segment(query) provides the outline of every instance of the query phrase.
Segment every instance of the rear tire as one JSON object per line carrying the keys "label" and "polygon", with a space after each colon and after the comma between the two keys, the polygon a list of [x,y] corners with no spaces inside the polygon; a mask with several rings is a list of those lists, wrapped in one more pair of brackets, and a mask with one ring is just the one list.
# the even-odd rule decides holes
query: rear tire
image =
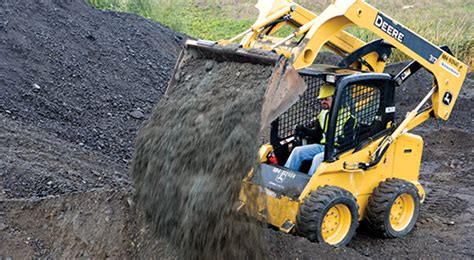
{"label": "rear tire", "polygon": [[390,238],[396,238],[406,236],[414,227],[419,214],[420,200],[416,186],[409,182],[398,179],[388,179],[388,180],[381,182],[371,195],[368,202],[366,218],[369,228],[374,231],[379,235]]}
{"label": "rear tire", "polygon": [[297,217],[296,226],[296,230],[299,235],[305,237],[314,242],[324,243],[335,246],[343,246],[350,242],[358,226],[358,205],[353,195],[348,191],[338,187],[332,186],[319,187],[316,191],[311,192],[300,207],[300,211]]}

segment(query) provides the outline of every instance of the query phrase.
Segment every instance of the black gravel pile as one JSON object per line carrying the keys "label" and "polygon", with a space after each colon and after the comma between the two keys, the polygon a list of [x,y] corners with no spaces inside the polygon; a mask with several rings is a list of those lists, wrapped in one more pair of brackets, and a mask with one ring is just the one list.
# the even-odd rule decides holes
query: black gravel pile
{"label": "black gravel pile", "polygon": [[141,122],[148,116],[167,85],[169,76],[181,47],[184,36],[168,28],[135,15],[96,10],[81,0],[55,1],[49,0],[31,1],[0,1],[0,114],[40,128],[61,138],[86,147],[101,151],[117,161],[126,161],[130,158],[132,143]]}
{"label": "black gravel pile", "polygon": [[0,204],[3,198],[18,198],[45,197],[51,195],[59,195],[87,191],[93,189],[120,189],[130,187],[128,172],[121,163],[115,163],[101,153],[85,149],[77,145],[52,136],[37,128],[30,125],[28,126],[0,115]]}

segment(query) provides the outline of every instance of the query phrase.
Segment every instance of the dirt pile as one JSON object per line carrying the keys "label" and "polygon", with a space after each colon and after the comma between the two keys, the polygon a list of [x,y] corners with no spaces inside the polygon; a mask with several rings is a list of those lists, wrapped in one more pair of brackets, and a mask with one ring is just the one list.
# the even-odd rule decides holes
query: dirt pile
{"label": "dirt pile", "polygon": [[138,240],[138,234],[137,225],[133,225],[134,221],[133,211],[127,202],[127,192],[123,191],[106,192],[102,191],[90,191],[83,193],[70,194],[59,197],[50,197],[37,200],[27,200],[21,199],[0,201],[0,223],[1,227],[0,236],[2,243],[0,243],[0,257],[19,259],[44,257],[53,259],[58,258],[72,259],[77,258],[129,258],[133,253],[133,246]]}
{"label": "dirt pile", "polygon": [[130,159],[132,143],[140,124],[149,114],[162,93],[181,47],[183,36],[161,25],[131,14],[95,10],[82,0],[64,1],[0,1],[0,113],[38,127],[65,140],[100,151],[118,161]]}
{"label": "dirt pile", "polygon": [[0,259],[27,259],[39,258],[54,259],[75,259],[79,258],[100,259],[108,258],[117,259],[177,259],[177,254],[174,250],[166,241],[153,239],[152,235],[144,221],[143,214],[135,208],[132,198],[132,192],[128,189],[119,189],[111,190],[98,189],[85,192],[67,194],[60,196],[50,196],[39,199],[8,199],[0,201]]}
{"label": "dirt pile", "polygon": [[46,133],[37,127],[25,125],[21,122],[16,122],[0,114],[0,198],[19,198],[42,197],[53,195],[65,194],[99,188],[112,189],[130,187],[129,175],[123,166],[112,161],[107,157],[101,154],[70,143]]}
{"label": "dirt pile", "polygon": [[[0,258],[25,259],[38,258],[55,259],[59,258],[72,259],[80,258],[145,259],[182,259],[176,249],[165,240],[155,239],[149,226],[145,223],[143,214],[137,210],[132,199],[132,193],[129,189],[110,190],[100,190],[74,193],[58,196],[51,196],[39,199],[8,199],[0,201]],[[259,228],[258,231],[269,244],[268,259],[312,259],[316,256],[324,255],[330,258],[338,257],[355,258],[362,257],[356,251],[349,248],[343,248],[336,250],[328,246],[322,246],[312,243],[305,239],[291,236],[265,228]]]}
{"label": "dirt pile", "polygon": [[219,62],[207,59],[189,59],[185,57],[176,74],[177,79],[170,87],[169,97],[161,99],[146,126],[139,133],[133,167],[133,172],[139,205],[143,205],[151,220],[156,226],[157,235],[168,239],[180,249],[186,259],[263,259],[265,246],[254,223],[237,215],[233,209],[238,199],[242,179],[257,162],[258,140],[260,129],[260,119],[265,92],[274,67],[247,63],[227,62]]}

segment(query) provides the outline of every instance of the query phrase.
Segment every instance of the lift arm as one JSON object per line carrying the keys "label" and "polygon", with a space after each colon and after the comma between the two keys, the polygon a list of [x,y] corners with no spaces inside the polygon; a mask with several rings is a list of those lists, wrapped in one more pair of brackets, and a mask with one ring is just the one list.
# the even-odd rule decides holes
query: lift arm
{"label": "lift arm", "polygon": [[[434,116],[446,120],[450,115],[467,72],[467,66],[445,51],[421,37],[404,26],[362,0],[336,0],[318,16],[290,0],[280,0],[268,1],[260,0],[256,7],[261,11],[259,17],[253,26],[230,40],[233,41],[242,38],[240,44],[245,48],[261,48],[275,51],[293,59],[293,68],[298,69],[310,67],[324,45],[345,57],[367,44],[343,30],[349,26],[355,26],[366,29],[376,34],[389,44],[403,52],[433,74],[435,79],[436,89],[431,97]],[[386,60],[376,51],[367,54],[363,57],[368,66],[355,60],[353,65],[368,71],[370,66],[374,72],[383,72]],[[286,23],[296,30],[285,38],[271,37],[276,31],[282,28]],[[290,44],[290,40],[300,38],[297,43]]]}
{"label": "lift arm", "polygon": [[311,27],[308,31],[303,40],[303,44],[294,49],[292,53],[295,56],[294,67],[299,68],[305,67],[315,59],[316,55],[327,40],[348,26],[353,25],[371,31],[414,60],[434,75],[436,88],[432,96],[433,111],[435,116],[447,120],[450,115],[457,98],[467,72],[467,66],[445,51],[421,37],[393,19],[361,0],[346,0],[344,1],[337,1],[331,5],[310,23]]}
{"label": "lift arm", "polygon": [[[303,40],[313,26],[318,16],[312,12],[290,0],[259,0],[256,6],[260,12],[259,16],[255,23],[248,29],[228,40],[221,40],[219,43],[223,45],[234,43],[241,38],[239,44],[244,48],[259,48],[274,51],[292,59],[295,57],[294,50],[301,46],[307,45]],[[364,48],[368,44],[353,35],[342,30],[338,30],[328,35],[319,35],[324,41],[323,45],[327,48],[341,56],[346,57],[350,54]],[[368,71],[383,72],[388,57],[377,51],[371,51],[363,54],[360,59],[352,60],[352,64],[345,64],[345,67],[351,67]],[[291,34],[284,38],[274,36],[277,32],[281,31],[286,26],[294,29]],[[311,65],[316,57],[316,52],[314,56],[301,66],[294,66],[297,70]]]}

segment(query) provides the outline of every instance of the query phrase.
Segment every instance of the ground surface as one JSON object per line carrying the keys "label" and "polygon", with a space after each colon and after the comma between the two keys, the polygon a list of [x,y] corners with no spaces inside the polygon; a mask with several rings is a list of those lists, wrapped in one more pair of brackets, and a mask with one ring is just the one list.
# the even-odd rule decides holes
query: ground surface
{"label": "ground surface", "polygon": [[[0,13],[0,135],[0,242],[0,257],[26,258],[33,257],[71,258],[75,257],[120,258],[136,256],[175,259],[178,254],[166,242],[153,239],[133,199],[129,166],[134,138],[140,125],[150,114],[155,103],[162,95],[179,49],[183,36],[159,25],[136,16],[95,10],[80,1],[70,1],[66,4],[50,1],[28,3],[1,4]],[[270,247],[269,258],[292,259],[313,259],[317,257],[403,257],[474,258],[471,236],[474,230],[474,213],[473,142],[474,85],[472,73],[467,79],[449,122],[430,122],[415,130],[425,138],[425,149],[420,178],[427,191],[427,198],[414,232],[402,239],[382,239],[373,237],[363,226],[348,247],[335,249],[314,244],[303,238],[283,234],[266,228],[261,230]],[[401,108],[421,100],[431,84],[429,74],[421,74],[400,88],[396,97]],[[402,64],[390,66],[389,71],[396,71]]]}

